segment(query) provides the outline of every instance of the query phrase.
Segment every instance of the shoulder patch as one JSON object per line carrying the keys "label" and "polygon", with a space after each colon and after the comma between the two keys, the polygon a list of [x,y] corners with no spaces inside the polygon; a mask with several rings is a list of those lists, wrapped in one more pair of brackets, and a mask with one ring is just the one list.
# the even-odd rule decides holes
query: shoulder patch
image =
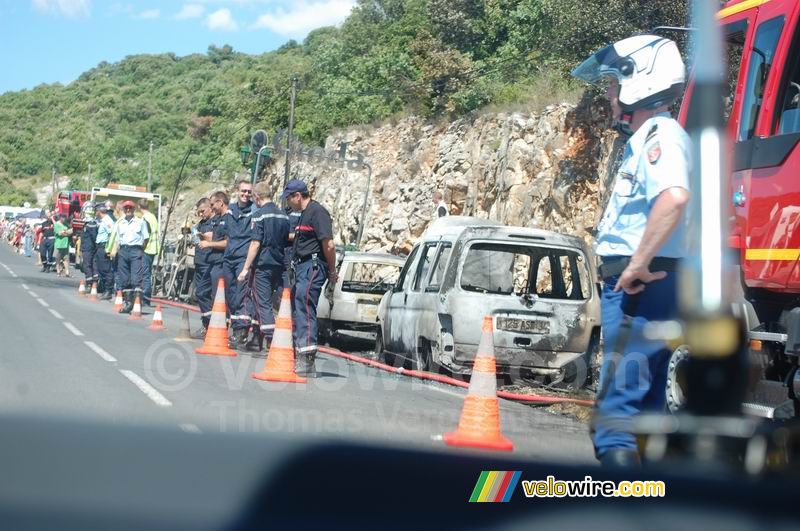
{"label": "shoulder patch", "polygon": [[660,158],[661,154],[661,150],[660,143],[657,141],[650,145],[647,149],[647,157],[650,164],[655,164]]}

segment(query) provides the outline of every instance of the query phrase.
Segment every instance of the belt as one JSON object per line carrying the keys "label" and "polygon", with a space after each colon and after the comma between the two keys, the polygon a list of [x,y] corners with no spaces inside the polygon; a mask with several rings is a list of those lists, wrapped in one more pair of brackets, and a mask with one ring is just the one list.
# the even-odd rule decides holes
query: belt
{"label": "belt", "polygon": [[302,257],[298,257],[292,260],[292,263],[297,264],[299,264],[319,257],[319,253],[313,253],[313,254]]}
{"label": "belt", "polygon": [[[602,279],[618,276],[626,269],[630,262],[630,257],[612,257],[608,258],[601,258],[602,262],[599,267],[599,274]],[[649,266],[650,271],[660,271],[673,272],[677,271],[682,259],[661,257],[654,257]]]}
{"label": "belt", "polygon": [[141,245],[120,245],[120,248],[138,248],[140,249],[144,247]]}

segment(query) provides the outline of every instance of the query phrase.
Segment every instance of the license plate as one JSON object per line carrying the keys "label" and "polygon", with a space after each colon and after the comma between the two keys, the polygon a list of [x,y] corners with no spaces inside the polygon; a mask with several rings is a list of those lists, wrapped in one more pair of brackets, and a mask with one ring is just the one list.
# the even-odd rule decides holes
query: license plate
{"label": "license plate", "polygon": [[378,311],[378,307],[373,305],[367,305],[361,304],[358,306],[359,316],[363,322],[372,322],[376,321]]}
{"label": "license plate", "polygon": [[498,330],[501,330],[526,333],[545,334],[549,334],[550,330],[550,325],[549,321],[540,319],[526,319],[516,318],[498,317],[496,321]]}

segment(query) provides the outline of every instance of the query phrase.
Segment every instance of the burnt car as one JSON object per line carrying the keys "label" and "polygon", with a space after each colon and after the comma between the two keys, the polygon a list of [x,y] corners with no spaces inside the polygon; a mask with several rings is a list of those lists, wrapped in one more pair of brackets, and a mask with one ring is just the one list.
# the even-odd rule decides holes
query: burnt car
{"label": "burnt car", "polygon": [[499,373],[509,375],[512,379],[580,386],[590,379],[593,353],[598,349],[600,334],[600,301],[593,255],[584,241],[579,238],[542,230],[507,226],[492,221],[466,217],[452,216],[436,220],[417,243],[406,261],[395,287],[384,296],[379,307],[376,351],[390,364],[397,355],[417,369],[428,370],[443,367],[455,374],[470,374],[480,339],[483,317],[492,316],[495,324],[494,345]]}
{"label": "burnt car", "polygon": [[337,268],[340,281],[335,285],[326,282],[318,304],[317,313],[321,336],[326,339],[350,339],[374,341],[377,328],[377,316],[378,306],[384,293],[394,287],[405,260],[405,258],[384,253],[344,252],[337,255]]}

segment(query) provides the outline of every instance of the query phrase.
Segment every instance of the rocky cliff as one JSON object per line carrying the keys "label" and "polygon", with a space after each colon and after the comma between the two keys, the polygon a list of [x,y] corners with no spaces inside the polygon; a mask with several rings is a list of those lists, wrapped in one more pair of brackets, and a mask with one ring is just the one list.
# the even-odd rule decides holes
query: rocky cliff
{"label": "rocky cliff", "polygon": [[[346,169],[343,163],[324,164],[299,160],[293,164],[292,175],[309,183],[317,199],[331,210],[337,243],[356,245],[366,193],[366,222],[361,243],[362,249],[406,253],[430,223],[433,211],[432,195],[435,190],[442,190],[451,213],[488,218],[512,225],[542,228],[582,236],[588,240],[600,214],[601,197],[605,195],[605,180],[616,136],[609,128],[608,114],[602,105],[587,99],[578,105],[566,104],[551,105],[539,112],[476,114],[447,124],[429,123],[420,118],[410,117],[376,126],[358,126],[331,135],[326,141],[325,154],[337,153],[342,142],[348,142],[348,158],[359,152],[372,169]],[[269,181],[278,184],[283,183],[283,160],[279,159],[270,169]],[[185,205],[193,204],[193,198],[186,197]]]}

